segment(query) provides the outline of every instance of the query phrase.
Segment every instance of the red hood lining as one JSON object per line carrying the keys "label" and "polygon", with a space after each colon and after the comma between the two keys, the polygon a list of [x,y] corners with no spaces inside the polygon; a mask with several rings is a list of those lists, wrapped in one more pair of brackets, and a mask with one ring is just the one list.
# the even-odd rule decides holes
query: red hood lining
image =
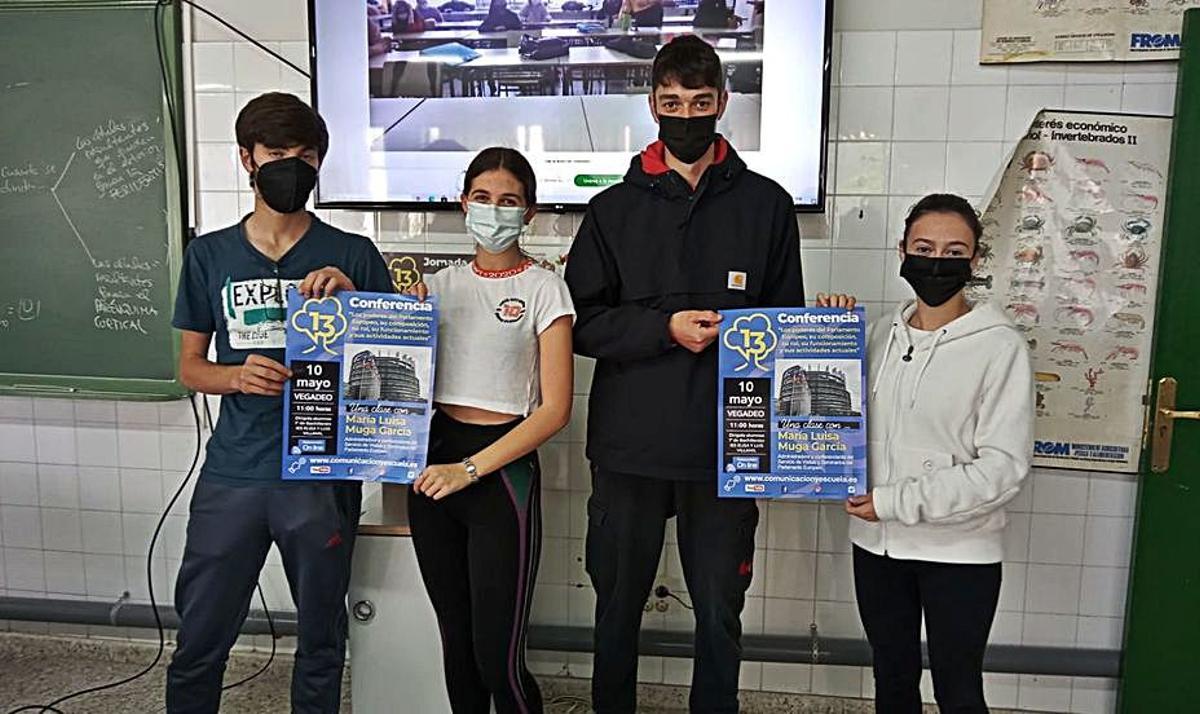
{"label": "red hood lining", "polygon": [[[668,173],[671,169],[667,164],[665,158],[666,148],[663,141],[659,140],[647,146],[640,154],[642,168],[645,173],[655,176]],[[723,136],[718,136],[715,142],[715,149],[714,165],[720,164],[727,158],[730,146]]]}

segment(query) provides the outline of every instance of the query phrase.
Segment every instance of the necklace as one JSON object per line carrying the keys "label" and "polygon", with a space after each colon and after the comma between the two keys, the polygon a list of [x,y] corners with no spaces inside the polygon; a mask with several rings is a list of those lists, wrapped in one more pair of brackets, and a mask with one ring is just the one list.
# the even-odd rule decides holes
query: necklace
{"label": "necklace", "polygon": [[522,273],[530,267],[533,263],[532,259],[525,258],[517,265],[511,268],[500,270],[489,270],[479,267],[475,261],[471,261],[471,267],[473,271],[477,276],[488,279],[501,279],[515,276]]}

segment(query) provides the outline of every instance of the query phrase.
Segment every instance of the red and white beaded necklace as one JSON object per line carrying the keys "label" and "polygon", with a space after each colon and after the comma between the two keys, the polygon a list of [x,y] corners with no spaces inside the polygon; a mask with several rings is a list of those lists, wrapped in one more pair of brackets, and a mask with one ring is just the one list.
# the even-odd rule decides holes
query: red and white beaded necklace
{"label": "red and white beaded necklace", "polygon": [[471,267],[474,273],[481,278],[490,279],[502,279],[512,277],[521,274],[533,264],[533,260],[529,258],[525,258],[516,266],[502,270],[489,270],[481,268],[475,261],[471,261]]}

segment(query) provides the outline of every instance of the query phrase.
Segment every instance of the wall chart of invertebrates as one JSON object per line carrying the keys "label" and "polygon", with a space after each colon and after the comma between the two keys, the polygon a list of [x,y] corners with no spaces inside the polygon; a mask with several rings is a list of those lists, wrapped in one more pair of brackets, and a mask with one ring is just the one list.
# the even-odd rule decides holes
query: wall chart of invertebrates
{"label": "wall chart of invertebrates", "polygon": [[1037,415],[1035,462],[1040,465],[1124,472],[1136,471],[1139,459],[1157,287],[1171,127],[1169,118],[1123,115],[1042,111],[995,182],[982,218],[985,229],[977,278],[991,277],[991,287],[972,287],[973,299],[990,299],[1003,306],[1029,342],[1036,375]]}
{"label": "wall chart of invertebrates", "polygon": [[1200,6],[1200,0],[984,0],[980,62],[987,63],[1057,61],[1109,61],[1170,60],[1178,58],[1181,41],[1182,14],[1189,8]]}

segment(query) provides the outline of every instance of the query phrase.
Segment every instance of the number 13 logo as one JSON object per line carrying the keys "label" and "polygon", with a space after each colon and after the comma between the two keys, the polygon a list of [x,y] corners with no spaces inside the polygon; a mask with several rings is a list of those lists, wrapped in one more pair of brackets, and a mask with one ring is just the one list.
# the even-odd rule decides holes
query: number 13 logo
{"label": "number 13 logo", "polygon": [[743,363],[734,370],[740,371],[752,366],[758,370],[768,370],[762,361],[773,352],[778,341],[770,320],[765,314],[758,313],[738,318],[724,334],[723,341],[725,347],[737,353],[743,359]]}
{"label": "number 13 logo", "polygon": [[393,284],[398,291],[402,292],[421,281],[421,273],[418,269],[416,261],[412,256],[404,256],[390,260],[389,268],[392,273]]}
{"label": "number 13 logo", "polygon": [[335,297],[308,299],[299,310],[292,315],[291,322],[292,327],[304,335],[313,343],[312,347],[304,350],[302,354],[309,354],[319,348],[330,354],[337,354],[329,347],[347,330],[347,321],[343,313],[341,302]]}

